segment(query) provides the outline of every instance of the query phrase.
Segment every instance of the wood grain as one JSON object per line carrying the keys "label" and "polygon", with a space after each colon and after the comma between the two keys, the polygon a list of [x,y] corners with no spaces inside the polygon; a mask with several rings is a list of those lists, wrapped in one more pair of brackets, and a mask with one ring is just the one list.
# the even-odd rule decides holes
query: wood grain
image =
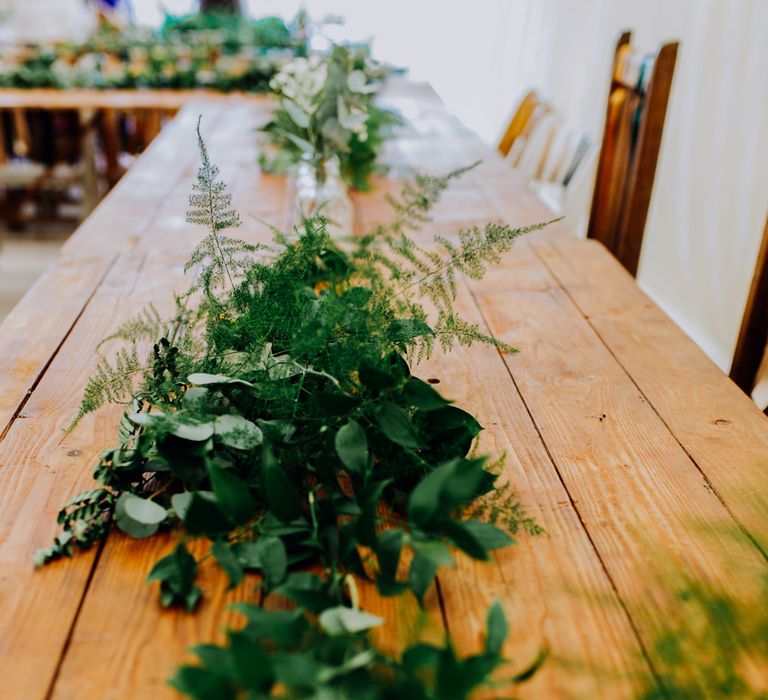
{"label": "wood grain", "polygon": [[[765,466],[768,426],[764,417],[642,293],[602,246],[573,238],[562,222],[516,247],[484,282],[459,289],[458,308],[522,351],[504,358],[487,346],[458,350],[449,359],[438,355],[415,371],[440,380],[440,389],[478,417],[486,427],[479,449],[507,456],[502,477],[513,485],[525,509],[548,531],[542,536],[519,535],[517,544],[484,566],[459,557],[455,569],[443,572],[422,619],[409,600],[379,599],[370,587],[361,587],[364,607],[389,619],[378,641],[394,653],[420,632],[435,642],[442,636],[441,612],[460,652],[472,652],[481,643],[486,608],[494,598],[502,600],[513,628],[506,650],[519,670],[546,644],[552,657],[519,695],[526,698],[632,698],[663,668],[653,642],[668,624],[664,612],[684,577],[694,577],[749,601],[767,565],[757,544],[766,534]],[[143,583],[150,565],[172,547],[173,535],[138,542],[114,534],[103,548],[34,572],[30,558],[56,534],[55,514],[68,497],[91,484],[90,469],[99,449],[113,443],[120,406],[87,417],[73,434],[62,436],[97,360],[91,348],[143,303],[170,304],[172,288],[183,289],[182,261],[204,232],[184,223],[185,198],[196,169],[193,129],[200,109],[211,155],[230,184],[245,223],[238,235],[256,242],[270,235],[260,219],[281,227],[289,220],[290,188],[284,179],[258,172],[253,129],[268,112],[265,101],[232,99],[183,108],[66,246],[65,255],[3,325],[0,346],[10,371],[0,376],[0,416],[9,426],[0,446],[0,667],[3,671],[3,698],[175,698],[164,682],[192,644],[220,640],[223,626],[239,622],[226,608],[231,601],[251,597],[256,578],[229,593],[222,573],[207,565],[200,578],[207,598],[197,615],[159,609],[155,587]],[[386,96],[408,116],[408,126],[386,151],[393,170],[370,194],[355,196],[358,224],[364,228],[390,217],[382,197],[414,166],[440,173],[484,157],[486,161],[448,190],[419,239],[497,219],[520,225],[547,218],[547,210],[513,173],[450,114],[427,87],[403,83]]]}
{"label": "wood grain", "polygon": [[[665,612],[677,593],[671,586],[700,580],[739,599],[752,600],[766,571],[766,561],[750,539],[740,532],[733,518],[692,461],[564,291],[532,251],[529,243],[518,245],[507,263],[472,289],[479,306],[495,336],[521,348],[521,354],[504,358],[582,521],[653,662],[662,664],[653,645],[667,627]],[[727,563],[738,560],[740,575],[734,578]],[[516,269],[513,277],[504,270],[508,264]]]}

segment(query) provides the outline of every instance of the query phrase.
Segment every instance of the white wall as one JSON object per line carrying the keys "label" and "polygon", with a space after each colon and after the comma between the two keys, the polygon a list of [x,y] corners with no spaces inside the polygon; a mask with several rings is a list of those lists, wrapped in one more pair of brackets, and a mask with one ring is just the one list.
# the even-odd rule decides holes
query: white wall
{"label": "white wall", "polygon": [[70,39],[81,40],[86,38],[95,25],[94,17],[82,0],[0,0],[0,35],[3,41],[16,42],[40,42]]}
{"label": "white wall", "polygon": [[563,113],[581,127],[599,136],[604,108],[608,74],[615,38],[624,27],[634,29],[634,43],[647,48],[672,38],[681,42],[638,276],[639,283],[724,370],[729,367],[768,206],[768,1],[756,0],[534,0],[528,22],[528,34],[535,37],[536,46],[520,69],[527,83],[541,86]]}

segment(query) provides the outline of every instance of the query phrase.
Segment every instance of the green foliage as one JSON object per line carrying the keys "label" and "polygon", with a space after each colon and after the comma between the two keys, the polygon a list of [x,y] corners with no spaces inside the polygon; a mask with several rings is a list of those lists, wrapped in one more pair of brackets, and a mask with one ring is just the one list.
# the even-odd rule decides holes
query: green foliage
{"label": "green foliage", "polygon": [[114,494],[105,488],[96,488],[78,495],[65,504],[58,516],[57,520],[62,529],[62,533],[56,537],[52,546],[37,551],[35,555],[35,563],[39,566],[64,556],[72,556],[75,546],[81,550],[90,548],[93,543],[103,539],[108,533],[111,523],[111,518],[115,503]]}
{"label": "green foliage", "polygon": [[102,358],[95,368],[94,375],[87,383],[78,413],[65,431],[70,432],[85,415],[96,410],[107,402],[122,403],[128,401],[133,393],[135,377],[143,370],[143,366],[138,356],[137,348],[134,344],[130,349],[119,348],[112,363]]}
{"label": "green foliage", "polygon": [[667,612],[668,628],[654,640],[653,650],[659,679],[649,679],[648,687],[640,697],[644,700],[697,700],[704,697],[713,700],[768,700],[768,688],[754,674],[755,668],[765,669],[768,656],[768,578],[763,583],[761,597],[748,603],[735,600],[727,592],[714,590],[702,583],[691,583],[679,592],[675,605]]}
{"label": "green foliage", "polygon": [[218,13],[208,13],[167,19],[161,31],[132,26],[119,28],[107,24],[83,43],[63,43],[28,46],[14,58],[5,61],[0,77],[1,87],[108,88],[186,88],[207,87],[227,91],[268,92],[270,80],[288,58],[306,53],[305,37],[292,34],[284,22],[276,17],[248,20]]}
{"label": "green foliage", "polygon": [[[457,244],[438,239],[439,248],[421,248],[405,230],[424,222],[429,208],[457,172],[443,178],[419,177],[396,202],[396,220],[347,252],[332,242],[322,216],[305,220],[294,239],[276,232],[270,258],[258,259],[250,248],[220,234],[240,221],[200,138],[201,166],[190,202],[189,220],[210,230],[192,256],[202,273],[192,288],[202,290],[196,311],[187,311],[189,296],[177,300],[177,315],[164,325],[151,309],[114,334],[132,344],[115,366],[98,372],[99,384],[87,388],[80,416],[105,397],[121,398],[130,388],[120,377],[142,375],[119,427],[119,446],[103,453],[94,472],[104,495],[69,504],[60,517],[65,532],[38,560],[44,562],[102,538],[111,522],[130,537],[147,537],[167,527],[181,529],[186,539],[154,566],[148,580],[160,583],[161,603],[194,609],[202,594],[195,582],[198,562],[186,545],[197,539],[236,586],[248,571],[260,572],[263,592],[285,596],[301,607],[291,624],[303,628],[300,637],[278,640],[278,618],[258,618],[259,633],[231,633],[228,648],[205,647],[203,666],[183,669],[173,683],[196,697],[234,697],[240,689],[267,694],[290,677],[291,697],[325,697],[338,690],[338,697],[394,697],[395,692],[426,698],[465,698],[498,667],[506,625],[498,608],[491,611],[486,653],[462,661],[448,643],[442,649],[419,644],[397,661],[378,655],[365,634],[372,618],[356,609],[347,591],[354,577],[372,581],[384,596],[409,593],[422,603],[440,568],[453,564],[453,549],[482,562],[513,540],[497,525],[464,515],[492,492],[497,476],[482,457],[467,456],[481,427],[478,421],[412,374],[406,357],[428,353],[436,336],[444,346],[478,340],[500,345],[451,311],[459,273],[478,277],[522,231],[501,225],[461,233]],[[149,330],[163,330],[143,364],[138,361],[138,343]],[[320,575],[295,570],[298,564],[313,564]],[[433,321],[427,307],[435,303],[439,312]]]}
{"label": "green foliage", "polygon": [[200,289],[212,300],[216,289],[228,284],[234,291],[236,278],[247,270],[256,247],[237,239],[221,235],[221,231],[240,226],[241,221],[238,213],[231,208],[231,197],[224,182],[218,179],[219,168],[211,163],[200,130],[200,118],[197,127],[198,142],[201,158],[201,164],[189,200],[187,222],[205,226],[210,232],[194,250],[184,269],[186,273],[193,268],[199,267],[198,279],[189,290],[190,294]]}
{"label": "green foliage", "polygon": [[323,183],[329,158],[338,158],[341,175],[347,185],[363,190],[368,190],[370,175],[380,167],[377,162],[383,143],[401,121],[397,115],[374,104],[374,98],[378,83],[390,70],[368,58],[368,48],[338,45],[325,57],[298,58],[287,64],[269,83],[281,100],[270,121],[262,127],[267,147],[262,153],[260,159],[263,169],[275,172],[285,172],[302,160],[310,160],[316,172],[318,181]]}
{"label": "green foliage", "polygon": [[226,647],[204,645],[194,649],[201,663],[180,668],[169,683],[180,692],[200,700],[234,700],[246,694],[250,697],[313,698],[370,700],[467,700],[478,688],[512,686],[522,682],[533,674],[542,661],[542,656],[521,673],[501,683],[495,683],[490,676],[506,663],[501,656],[502,645],[507,635],[507,622],[501,606],[496,602],[490,609],[487,621],[485,647],[479,654],[465,658],[458,657],[449,641],[442,646],[416,644],[405,649],[400,659],[390,658],[377,651],[368,632],[385,621],[361,610],[342,606],[327,608],[315,619],[301,609],[290,611],[269,611],[253,605],[239,605],[238,610],[248,619],[243,631],[230,632]]}

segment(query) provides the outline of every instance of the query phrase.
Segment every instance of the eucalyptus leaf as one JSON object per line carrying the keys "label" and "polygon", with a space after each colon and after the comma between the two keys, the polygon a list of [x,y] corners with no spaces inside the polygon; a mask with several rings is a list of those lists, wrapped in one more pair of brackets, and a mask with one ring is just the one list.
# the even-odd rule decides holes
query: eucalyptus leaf
{"label": "eucalyptus leaf", "polygon": [[200,387],[211,386],[216,386],[233,384],[248,387],[253,387],[252,383],[245,381],[241,379],[219,374],[197,373],[189,374],[188,381],[192,384]]}
{"label": "eucalyptus leaf", "polygon": [[350,634],[357,634],[385,624],[384,619],[361,610],[343,606],[339,606],[322,611],[318,619],[321,627],[328,635],[335,636]]}
{"label": "eucalyptus leaf", "polygon": [[233,414],[225,414],[219,416],[215,419],[214,430],[217,437],[227,446],[240,450],[251,450],[262,444],[263,436],[261,429],[254,423],[239,415]]}
{"label": "eucalyptus leaf", "polygon": [[115,522],[119,529],[133,538],[143,538],[151,536],[157,532],[160,524],[167,515],[167,511],[157,504],[129,493],[124,493],[117,500],[115,511]]}

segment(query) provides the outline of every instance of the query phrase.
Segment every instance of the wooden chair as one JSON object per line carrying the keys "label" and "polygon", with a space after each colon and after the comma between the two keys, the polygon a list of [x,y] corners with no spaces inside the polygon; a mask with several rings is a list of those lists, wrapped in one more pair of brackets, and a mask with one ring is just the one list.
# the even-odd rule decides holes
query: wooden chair
{"label": "wooden chair", "polygon": [[754,274],[743,317],[730,372],[731,379],[748,394],[752,394],[760,371],[768,341],[768,221],[767,219],[758,256]]}
{"label": "wooden chair", "polygon": [[502,156],[506,157],[509,153],[515,141],[522,135],[530,121],[532,116],[543,103],[538,96],[535,91],[529,91],[522,99],[511,119],[497,147]]}
{"label": "wooden chair", "polygon": [[678,42],[664,44],[654,54],[643,53],[630,45],[631,32],[624,32],[619,39],[616,48],[602,144],[599,158],[587,236],[600,240],[632,274],[636,274],[654,179],[678,48]]}
{"label": "wooden chair", "polygon": [[84,218],[98,203],[98,174],[96,169],[95,124],[96,116],[93,110],[58,110],[13,108],[7,111],[0,110],[0,188],[5,190],[5,201],[2,214],[11,228],[19,228],[23,225],[21,214],[24,203],[35,197],[52,206],[55,199],[42,199],[43,193],[64,193],[73,185],[80,185],[83,191],[82,214]]}

